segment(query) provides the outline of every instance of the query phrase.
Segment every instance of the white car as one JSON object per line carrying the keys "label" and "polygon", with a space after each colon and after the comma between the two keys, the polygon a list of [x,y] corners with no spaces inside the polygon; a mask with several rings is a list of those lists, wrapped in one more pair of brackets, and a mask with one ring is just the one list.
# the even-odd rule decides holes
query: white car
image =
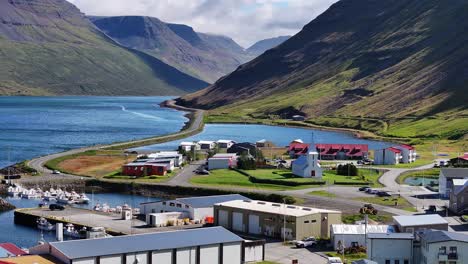
{"label": "white car", "polygon": [[342,260],[340,259],[342,258],[336,257],[328,257],[328,259],[327,263],[330,264],[343,264]]}
{"label": "white car", "polygon": [[56,174],[61,174],[61,172],[57,170],[53,170],[53,172],[51,173]]}
{"label": "white car", "polygon": [[309,237],[302,240],[298,241],[297,240],[295,244],[297,248],[305,248],[315,246],[317,243],[316,239],[313,237]]}

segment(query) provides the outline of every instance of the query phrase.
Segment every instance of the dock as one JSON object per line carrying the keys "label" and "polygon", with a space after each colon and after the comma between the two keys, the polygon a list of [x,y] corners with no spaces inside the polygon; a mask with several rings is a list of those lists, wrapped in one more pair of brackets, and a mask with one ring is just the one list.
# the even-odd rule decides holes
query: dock
{"label": "dock", "polygon": [[69,207],[62,211],[57,210],[53,211],[47,208],[37,208],[25,208],[15,210],[15,223],[34,227],[38,224],[36,222],[38,218],[43,217],[53,224],[60,223],[71,223],[79,228],[85,227],[89,228],[96,227],[104,227],[107,233],[114,236],[136,234],[152,233],[157,232],[171,231],[185,229],[199,228],[203,225],[198,224],[162,227],[148,227],[144,221],[138,219],[126,220],[122,220],[120,214],[105,213],[93,210]]}

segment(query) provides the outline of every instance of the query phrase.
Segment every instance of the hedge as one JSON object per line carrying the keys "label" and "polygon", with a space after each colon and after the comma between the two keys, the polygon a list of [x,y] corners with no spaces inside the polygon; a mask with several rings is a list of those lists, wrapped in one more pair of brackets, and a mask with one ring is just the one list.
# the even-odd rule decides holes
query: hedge
{"label": "hedge", "polygon": [[233,168],[236,172],[238,172],[243,175],[249,177],[249,181],[253,183],[273,184],[277,185],[292,186],[315,185],[324,185],[327,183],[324,181],[319,181],[301,182],[289,181],[285,180],[265,179],[255,177],[246,172],[245,171]]}

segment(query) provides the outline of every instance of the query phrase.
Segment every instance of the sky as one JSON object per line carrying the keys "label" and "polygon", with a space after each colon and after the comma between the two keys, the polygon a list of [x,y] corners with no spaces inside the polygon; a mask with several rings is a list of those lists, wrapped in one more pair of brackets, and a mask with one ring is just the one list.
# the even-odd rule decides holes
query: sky
{"label": "sky", "polygon": [[246,48],[259,40],[284,35],[293,35],[300,31],[302,27],[324,11],[337,0],[68,0],[88,15],[110,16],[127,15],[140,15],[156,17],[166,22],[185,24],[191,26],[199,32],[219,34],[229,36],[242,46]]}

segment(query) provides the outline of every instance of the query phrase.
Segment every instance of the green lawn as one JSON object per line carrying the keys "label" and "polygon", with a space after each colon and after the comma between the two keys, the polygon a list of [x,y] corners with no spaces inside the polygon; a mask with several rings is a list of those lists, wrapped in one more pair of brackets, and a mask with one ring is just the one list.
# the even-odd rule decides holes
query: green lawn
{"label": "green lawn", "polygon": [[396,181],[400,184],[404,184],[404,182],[407,178],[414,177],[423,177],[436,179],[439,178],[440,169],[438,168],[434,168],[430,169],[422,170],[410,171],[406,172],[399,175]]}
{"label": "green lawn", "polygon": [[307,193],[310,195],[326,197],[335,197],[337,196],[333,193],[327,192],[328,191],[319,190],[318,191],[314,191]]}
{"label": "green lawn", "polygon": [[121,171],[120,170],[115,173],[104,176],[105,179],[124,180],[140,182],[149,183],[155,183],[164,182],[168,180],[174,176],[179,172],[179,169],[175,169],[175,170],[163,176],[156,175],[152,175],[148,176],[135,178],[131,176],[120,175]]}
{"label": "green lawn", "polygon": [[394,165],[373,165],[371,166],[386,168],[415,168],[433,163],[433,158],[427,158],[423,159],[417,159],[415,162],[411,163],[402,163]]}
{"label": "green lawn", "polygon": [[[367,258],[367,254],[365,253],[357,253],[355,254],[345,254],[345,258],[348,262],[346,263],[350,263],[350,261],[365,259]],[[326,255],[330,257],[337,257],[341,258],[344,263],[345,260],[343,259],[343,255],[336,252],[325,252]]]}
{"label": "green lawn", "polygon": [[287,181],[303,183],[318,181],[321,179],[304,178],[293,175],[291,171],[287,170],[258,169],[256,170],[250,170],[244,171],[251,175],[257,178],[262,179],[270,179],[274,180]]}
{"label": "green lawn", "polygon": [[[358,198],[354,198],[354,200],[362,201],[368,203],[381,205],[385,206],[394,207],[398,209],[407,210],[405,211],[415,212],[417,211],[407,200],[402,197],[360,197]],[[398,202],[397,206],[394,202]]]}
{"label": "green lawn", "polygon": [[[391,215],[387,214],[382,214],[380,213],[376,215],[368,215],[368,218],[379,223],[385,224],[386,223],[390,223],[392,222],[392,218]],[[347,215],[343,215],[342,218],[342,222],[346,224],[353,224],[357,221],[359,221],[364,220],[364,216],[365,215],[357,213],[359,214]]]}

